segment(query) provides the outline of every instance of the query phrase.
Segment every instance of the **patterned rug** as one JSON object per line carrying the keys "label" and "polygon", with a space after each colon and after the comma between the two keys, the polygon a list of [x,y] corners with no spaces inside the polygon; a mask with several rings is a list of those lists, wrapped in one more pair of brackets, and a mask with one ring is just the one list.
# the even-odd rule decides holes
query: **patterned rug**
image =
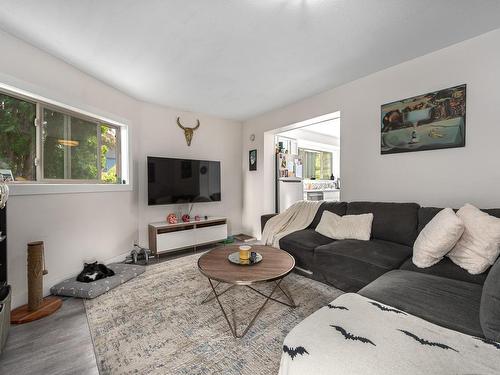
{"label": "patterned rug", "polygon": [[[278,372],[283,340],[287,333],[298,323],[313,312],[330,302],[342,293],[337,289],[292,273],[283,282],[299,306],[294,309],[269,301],[254,325],[242,339],[234,339],[216,301],[201,305],[209,290],[208,280],[198,272],[197,264],[198,254],[176,259],[148,267],[145,273],[121,286],[95,299],[84,301],[98,364],[101,375],[106,374],[223,374],[274,375]],[[237,287],[222,295],[221,300],[225,306],[233,306],[236,319],[241,324],[246,324],[263,302],[264,298],[244,287]],[[270,284],[258,286],[261,291],[269,291]],[[276,292],[275,297],[282,298],[282,294]],[[238,333],[243,329],[240,324]]]}

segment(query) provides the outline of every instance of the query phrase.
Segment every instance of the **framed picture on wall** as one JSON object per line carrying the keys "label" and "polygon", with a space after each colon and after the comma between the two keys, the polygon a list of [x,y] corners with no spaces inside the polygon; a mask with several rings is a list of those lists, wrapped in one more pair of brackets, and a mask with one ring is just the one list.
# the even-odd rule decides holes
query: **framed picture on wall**
{"label": "framed picture on wall", "polygon": [[466,84],[461,85],[381,105],[381,154],[388,154],[461,147],[465,147],[466,111]]}
{"label": "framed picture on wall", "polygon": [[249,151],[249,171],[256,171],[257,169],[257,150],[255,149]]}

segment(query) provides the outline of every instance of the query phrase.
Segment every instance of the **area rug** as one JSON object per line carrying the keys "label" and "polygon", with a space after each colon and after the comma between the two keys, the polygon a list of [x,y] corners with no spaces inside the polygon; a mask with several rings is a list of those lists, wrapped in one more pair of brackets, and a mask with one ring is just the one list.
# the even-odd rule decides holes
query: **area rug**
{"label": "area rug", "polygon": [[[266,306],[244,338],[240,339],[233,338],[216,300],[200,305],[209,292],[208,280],[198,272],[197,264],[199,254],[184,257],[149,266],[145,273],[123,285],[95,299],[84,301],[100,374],[177,374],[181,375],[212,374],[227,374],[270,375],[278,372],[284,336],[298,323],[313,312],[330,302],[343,293],[336,289],[293,273],[287,276],[283,283],[299,306],[293,309],[271,301]],[[263,302],[264,298],[244,287],[234,287],[220,298],[226,306],[233,306],[232,313],[241,324],[246,324]],[[268,292],[272,284],[264,284],[258,289]],[[284,297],[277,292],[276,298]]]}

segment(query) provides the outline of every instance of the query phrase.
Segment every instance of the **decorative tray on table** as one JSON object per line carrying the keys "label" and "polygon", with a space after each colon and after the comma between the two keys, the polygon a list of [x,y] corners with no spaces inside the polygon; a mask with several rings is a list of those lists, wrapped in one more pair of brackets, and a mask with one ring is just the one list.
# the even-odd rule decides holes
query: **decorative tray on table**
{"label": "decorative tray on table", "polygon": [[239,252],[235,252],[228,255],[228,260],[232,263],[239,265],[247,265],[245,266],[257,264],[261,261],[262,261],[262,255],[258,253],[256,253],[255,257],[251,257],[248,259],[240,259],[240,255]]}

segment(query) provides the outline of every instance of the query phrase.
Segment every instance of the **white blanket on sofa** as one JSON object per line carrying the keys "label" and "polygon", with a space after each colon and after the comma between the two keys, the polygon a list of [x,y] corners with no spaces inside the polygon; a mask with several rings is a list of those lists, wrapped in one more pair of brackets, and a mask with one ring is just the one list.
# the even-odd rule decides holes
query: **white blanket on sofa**
{"label": "white blanket on sofa", "polygon": [[288,234],[307,228],[313,220],[322,201],[299,201],[294,204],[283,212],[269,219],[264,228],[262,235],[262,242],[266,245],[270,245],[279,248],[279,240]]}
{"label": "white blanket on sofa", "polygon": [[349,293],[341,296],[328,305],[317,311],[300,323],[289,333],[284,342],[279,375],[330,375],[347,374],[351,375],[378,374],[500,374],[500,344],[466,335],[428,322],[412,315],[353,293]]}

